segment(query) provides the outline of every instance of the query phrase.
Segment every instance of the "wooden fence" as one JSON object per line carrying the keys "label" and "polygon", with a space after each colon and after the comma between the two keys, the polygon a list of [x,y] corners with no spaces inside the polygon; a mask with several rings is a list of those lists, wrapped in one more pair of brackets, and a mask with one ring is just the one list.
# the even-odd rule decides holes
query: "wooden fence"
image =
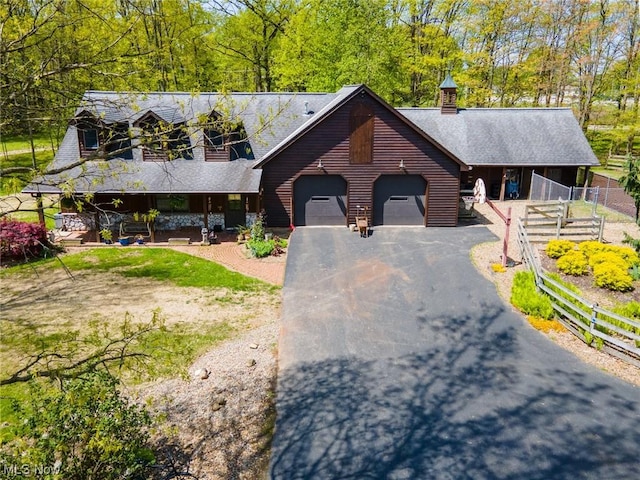
{"label": "wooden fence", "polygon": [[569,201],[557,201],[553,202],[527,205],[523,221],[528,233],[530,242],[547,242],[551,239],[583,240],[587,239],[602,240],[604,225],[604,218],[597,216],[578,218],[569,218]]}
{"label": "wooden fence", "polygon": [[541,265],[536,252],[529,240],[528,229],[522,217],[517,222],[517,237],[523,260],[533,273],[537,287],[550,297],[554,309],[557,313],[560,321],[575,335],[589,345],[593,346],[640,368],[640,322],[627,318],[606,310],[578,295],[550,277]]}

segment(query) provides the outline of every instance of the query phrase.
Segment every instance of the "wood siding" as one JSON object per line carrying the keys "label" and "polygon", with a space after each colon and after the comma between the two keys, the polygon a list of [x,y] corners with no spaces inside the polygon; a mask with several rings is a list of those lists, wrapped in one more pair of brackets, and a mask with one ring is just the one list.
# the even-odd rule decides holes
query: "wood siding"
{"label": "wood siding", "polygon": [[208,145],[204,147],[205,161],[218,162],[224,162],[229,161],[230,157],[229,153],[229,149],[225,147],[220,147],[216,148],[216,147]]}
{"label": "wood siding", "polygon": [[[448,157],[384,106],[367,94],[363,94],[340,108],[263,167],[264,204],[272,226],[286,226],[292,224],[292,182],[300,175],[340,175],[348,182],[348,223],[354,223],[357,205],[371,209],[373,205],[373,188],[375,180],[382,174],[403,174],[422,175],[427,182],[427,226],[453,226],[457,224],[460,166]],[[373,157],[372,164],[349,164],[350,111],[354,102],[364,102],[372,108],[375,114]],[[399,167],[401,159],[404,164],[404,171]],[[323,168],[317,168],[321,159]]]}

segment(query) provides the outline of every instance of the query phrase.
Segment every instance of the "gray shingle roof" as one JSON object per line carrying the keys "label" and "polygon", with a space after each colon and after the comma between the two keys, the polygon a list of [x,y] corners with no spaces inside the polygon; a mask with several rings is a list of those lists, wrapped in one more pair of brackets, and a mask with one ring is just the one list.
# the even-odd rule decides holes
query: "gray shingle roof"
{"label": "gray shingle roof", "polygon": [[[191,126],[192,160],[174,160],[170,162],[150,162],[142,160],[142,153],[139,148],[133,148],[133,160],[118,162],[111,160],[105,170],[104,162],[88,162],[83,170],[77,168],[65,173],[45,180],[39,191],[59,192],[55,185],[78,175],[81,179],[73,182],[74,190],[82,193],[99,191],[158,192],[168,193],[205,192],[235,192],[258,193],[260,187],[261,169],[252,169],[260,159],[302,125],[310,121],[315,116],[306,112],[318,112],[335,98],[337,94],[315,93],[236,93],[225,95],[214,93],[157,93],[141,94],[89,91],[84,96],[75,114],[87,112],[106,123],[126,122],[133,126],[150,111],[169,123],[186,123]],[[214,111],[226,118],[242,122],[252,149],[249,158],[223,162],[205,162],[202,131],[195,125],[201,117],[207,117]],[[80,156],[76,126],[70,125],[52,165],[55,169],[76,162]],[[35,185],[26,188],[25,192],[38,191]]]}
{"label": "gray shingle roof", "polygon": [[496,108],[460,109],[456,115],[442,115],[439,109],[409,108],[399,108],[401,113],[468,165],[475,166],[587,166],[600,165],[598,160],[590,147],[571,110],[567,108]]}
{"label": "gray shingle roof", "polygon": [[[189,124],[193,155],[193,160],[180,159],[169,162],[144,162],[140,148],[133,148],[133,160],[112,161],[105,167],[105,162],[88,162],[82,170],[78,168],[46,180],[40,188],[41,192],[58,192],[58,182],[77,177],[72,183],[76,192],[118,191],[158,193],[217,192],[259,193],[261,174],[259,166],[316,125],[363,85],[344,86],[335,94],[319,93],[234,93],[226,95],[215,93],[153,93],[143,94],[88,91],[75,113],[89,112],[106,123],[126,122],[133,127],[140,118],[151,112],[170,123],[184,123]],[[597,160],[570,109],[460,109],[457,115],[442,115],[439,109],[401,108],[397,111],[466,165],[521,166],[556,166],[599,165]],[[198,120],[213,113],[243,124],[251,147],[249,158],[222,162],[204,162],[203,131],[197,127]],[[78,135],[75,125],[70,125],[51,167],[56,168],[76,162],[79,157]],[[38,188],[34,185],[25,188],[25,192],[36,192]]]}

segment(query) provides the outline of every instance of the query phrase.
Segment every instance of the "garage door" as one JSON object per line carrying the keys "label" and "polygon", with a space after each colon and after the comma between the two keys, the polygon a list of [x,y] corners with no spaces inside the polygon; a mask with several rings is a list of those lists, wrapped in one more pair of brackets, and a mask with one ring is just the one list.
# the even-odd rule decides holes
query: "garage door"
{"label": "garage door", "polygon": [[331,225],[346,225],[347,183],[342,177],[330,175],[315,175],[311,176],[301,176],[295,182],[293,187],[294,193],[294,224],[298,226]]}
{"label": "garage door", "polygon": [[376,180],[374,187],[374,212],[373,219],[374,225],[424,225],[425,217],[426,179],[418,175],[383,175]]}

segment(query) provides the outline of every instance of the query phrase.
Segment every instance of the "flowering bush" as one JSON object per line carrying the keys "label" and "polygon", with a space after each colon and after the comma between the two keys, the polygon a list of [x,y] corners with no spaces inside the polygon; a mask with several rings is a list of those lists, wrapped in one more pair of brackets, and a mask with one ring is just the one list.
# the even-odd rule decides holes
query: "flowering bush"
{"label": "flowering bush", "polygon": [[21,222],[3,218],[0,222],[0,254],[4,257],[22,258],[32,256],[38,256],[42,253],[43,247],[46,242],[46,228],[39,224]]}
{"label": "flowering bush", "polygon": [[632,278],[626,270],[618,265],[608,262],[604,262],[598,264],[593,267],[593,272],[595,285],[599,287],[615,291],[628,291],[633,289]]}
{"label": "flowering bush", "polygon": [[550,258],[556,259],[564,255],[568,252],[572,250],[576,247],[576,243],[568,240],[550,240],[548,243],[545,251]]}
{"label": "flowering bush", "polygon": [[559,258],[556,263],[559,270],[564,273],[569,275],[578,276],[584,275],[588,273],[588,265],[587,260],[583,252],[576,250],[570,250]]}

